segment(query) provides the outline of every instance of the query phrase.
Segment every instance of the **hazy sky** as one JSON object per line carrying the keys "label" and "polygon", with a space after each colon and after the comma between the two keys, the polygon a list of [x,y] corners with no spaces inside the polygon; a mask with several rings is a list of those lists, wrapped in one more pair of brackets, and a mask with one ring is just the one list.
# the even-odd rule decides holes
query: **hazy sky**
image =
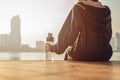
{"label": "hazy sky", "polygon": [[[22,43],[26,44],[30,44],[30,46],[34,46],[36,41],[41,40],[43,40],[44,41],[46,37],[48,32],[52,32],[54,34],[55,40],[57,40],[57,36],[67,15],[72,7],[75,2],[76,4],[76,0],[0,0],[0,34],[9,34],[10,32],[10,21],[13,16],[18,15],[20,16],[21,20],[21,27]],[[104,4],[108,5],[111,8],[113,21],[113,31],[116,32],[116,31],[120,32],[120,26],[119,28],[120,22],[120,15],[119,17],[120,11],[119,7],[120,3],[120,0],[101,0],[103,3]]]}

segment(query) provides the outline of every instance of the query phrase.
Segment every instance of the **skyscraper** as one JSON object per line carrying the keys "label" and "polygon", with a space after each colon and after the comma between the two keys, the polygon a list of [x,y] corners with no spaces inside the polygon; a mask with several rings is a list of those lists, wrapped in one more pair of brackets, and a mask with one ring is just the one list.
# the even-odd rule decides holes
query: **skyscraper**
{"label": "skyscraper", "polygon": [[115,35],[114,40],[115,40],[114,43],[115,49],[118,51],[120,51],[120,33],[117,32]]}
{"label": "skyscraper", "polygon": [[21,23],[20,18],[17,14],[15,17],[14,15],[12,19],[11,20],[11,30],[10,34],[11,38],[11,43],[12,43],[11,47],[16,49],[20,49],[21,43],[21,27],[20,29],[21,25],[20,26]]}
{"label": "skyscraper", "polygon": [[20,50],[21,44],[21,35],[20,31],[21,33],[20,28],[20,19],[18,15],[16,16],[14,16],[11,20],[11,30],[10,34],[1,34],[0,37],[0,48],[2,48],[2,50],[7,51],[12,51],[10,50],[15,51],[16,51]]}
{"label": "skyscraper", "polygon": [[21,23],[20,18],[17,14],[16,16],[13,16],[11,20],[11,35],[20,35],[21,33],[21,29],[20,28],[21,24],[20,26]]}

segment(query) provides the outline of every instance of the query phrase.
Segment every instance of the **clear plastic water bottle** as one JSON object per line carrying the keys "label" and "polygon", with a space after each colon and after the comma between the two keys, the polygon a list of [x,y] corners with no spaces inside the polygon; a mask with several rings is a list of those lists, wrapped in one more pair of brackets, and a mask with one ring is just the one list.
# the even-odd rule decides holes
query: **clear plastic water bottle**
{"label": "clear plastic water bottle", "polygon": [[54,60],[54,54],[53,50],[54,42],[54,36],[53,38],[52,33],[48,33],[48,35],[46,39],[46,44],[51,45],[50,49],[52,50],[47,52],[46,53],[46,60]]}

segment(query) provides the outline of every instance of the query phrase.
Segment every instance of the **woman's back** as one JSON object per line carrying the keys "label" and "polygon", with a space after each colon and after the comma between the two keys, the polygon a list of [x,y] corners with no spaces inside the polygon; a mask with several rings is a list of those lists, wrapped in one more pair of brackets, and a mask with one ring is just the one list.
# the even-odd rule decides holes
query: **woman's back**
{"label": "woman's back", "polygon": [[[84,2],[78,3],[75,8],[77,8],[75,13],[80,13],[78,16],[79,19],[77,21],[79,22],[77,22],[79,26],[80,31],[80,35],[79,38],[75,52],[72,52],[70,55],[76,58],[73,59],[75,59],[79,58],[77,59],[83,60],[82,59],[83,58],[89,55],[89,57],[96,60],[97,58],[99,61],[101,59],[106,57],[105,56],[108,56],[110,57],[112,53],[111,47],[109,43],[112,35],[111,22],[110,11],[108,7],[106,6],[102,6],[101,4],[97,3],[95,3],[100,5],[99,7],[96,5],[90,6],[92,5],[87,3],[90,3],[86,1]],[[81,15],[83,16],[79,16],[79,15]],[[99,59],[99,56],[101,58]],[[82,23],[83,25],[80,24]],[[95,4],[94,2],[93,4]],[[106,55],[104,56],[102,55]],[[81,58],[79,57],[82,57],[82,58]],[[80,9],[81,8],[83,9]],[[71,55],[72,54],[74,55]]]}

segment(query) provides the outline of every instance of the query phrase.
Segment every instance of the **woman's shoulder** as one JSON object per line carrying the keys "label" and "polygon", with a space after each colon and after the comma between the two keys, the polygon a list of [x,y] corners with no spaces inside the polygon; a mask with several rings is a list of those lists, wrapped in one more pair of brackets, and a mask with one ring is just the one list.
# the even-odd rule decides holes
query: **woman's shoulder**
{"label": "woman's shoulder", "polygon": [[84,4],[83,6],[82,2],[79,2],[75,4],[74,7],[74,8],[85,9]]}

